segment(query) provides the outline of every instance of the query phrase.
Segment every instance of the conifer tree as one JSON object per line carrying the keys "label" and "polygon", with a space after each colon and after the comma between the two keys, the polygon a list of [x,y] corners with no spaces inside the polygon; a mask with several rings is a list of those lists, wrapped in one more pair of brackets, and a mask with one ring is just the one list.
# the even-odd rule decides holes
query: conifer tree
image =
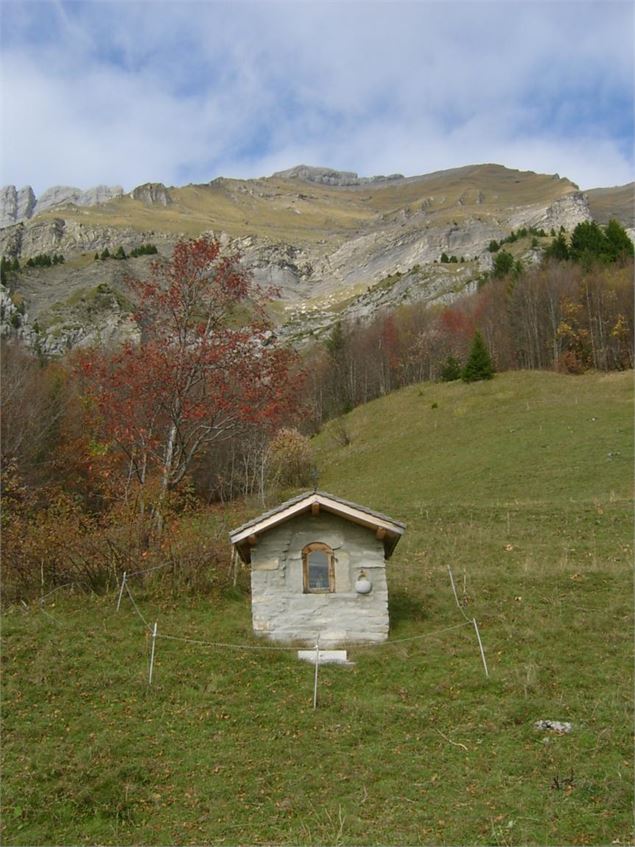
{"label": "conifer tree", "polygon": [[546,257],[560,261],[567,261],[570,257],[569,249],[564,233],[559,233],[546,250],[545,255]]}
{"label": "conifer tree", "polygon": [[454,357],[450,355],[443,366],[440,376],[441,381],[447,382],[461,379],[462,375],[461,363]]}
{"label": "conifer tree", "polygon": [[605,234],[607,241],[609,258],[613,261],[623,258],[633,257],[634,253],[634,246],[623,226],[615,219],[610,219],[605,230]]}
{"label": "conifer tree", "polygon": [[511,253],[501,249],[497,254],[494,263],[492,274],[493,278],[502,278],[512,271],[514,267],[514,259]]}
{"label": "conifer tree", "polygon": [[609,251],[609,243],[605,234],[595,220],[580,222],[572,232],[570,247],[570,255],[573,260],[587,265],[591,264],[594,259],[607,260]]}
{"label": "conifer tree", "polygon": [[476,330],[468,359],[462,373],[462,380],[465,382],[470,382],[488,379],[492,378],[494,374],[494,369],[491,357],[484,340],[480,332]]}

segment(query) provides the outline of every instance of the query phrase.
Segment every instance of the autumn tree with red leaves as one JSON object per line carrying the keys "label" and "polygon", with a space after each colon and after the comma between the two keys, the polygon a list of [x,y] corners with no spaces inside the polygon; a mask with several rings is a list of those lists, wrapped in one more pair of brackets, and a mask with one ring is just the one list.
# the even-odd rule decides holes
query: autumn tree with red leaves
{"label": "autumn tree with red leaves", "polygon": [[212,442],[234,436],[243,426],[257,424],[271,430],[279,425],[292,408],[298,381],[295,353],[278,346],[264,310],[271,293],[258,288],[239,264],[237,256],[222,256],[219,242],[204,238],[177,243],[170,260],[153,261],[148,281],[130,277],[125,280],[139,304],[135,316],[141,331],[141,343],[129,343],[110,356],[96,349],[82,356],[80,364],[85,392],[97,414],[104,438],[126,454],[128,479],[135,479],[142,490],[151,477],[159,477],[158,518],[165,495],[183,480],[196,455]]}

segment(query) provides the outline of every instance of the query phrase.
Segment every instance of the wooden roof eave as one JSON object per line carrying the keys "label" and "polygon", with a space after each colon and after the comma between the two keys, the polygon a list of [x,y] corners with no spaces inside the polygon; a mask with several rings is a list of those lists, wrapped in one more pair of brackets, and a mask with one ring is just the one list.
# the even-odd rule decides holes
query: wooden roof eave
{"label": "wooden roof eave", "polygon": [[287,507],[244,525],[229,535],[230,539],[242,560],[248,565],[251,561],[251,547],[257,542],[257,536],[298,515],[310,510],[316,513],[316,506],[376,532],[378,539],[383,541],[385,559],[389,559],[405,529],[405,526],[384,516],[359,508],[352,504],[332,498],[322,492],[316,492],[292,503]]}

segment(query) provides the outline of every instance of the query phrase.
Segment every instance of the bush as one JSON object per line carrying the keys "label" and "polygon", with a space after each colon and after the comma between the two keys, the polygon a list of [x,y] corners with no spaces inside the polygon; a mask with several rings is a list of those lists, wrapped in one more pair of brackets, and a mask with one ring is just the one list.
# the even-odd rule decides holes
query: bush
{"label": "bush", "polygon": [[[64,256],[60,254],[55,254],[52,256],[49,254],[37,254],[37,255],[28,259],[25,263],[27,267],[50,267],[57,264],[64,263]],[[19,269],[19,265],[16,258],[13,269]],[[14,267],[16,263],[18,267]]]}
{"label": "bush", "polygon": [[[77,590],[99,593],[115,590],[121,581],[122,574],[148,570],[150,574],[135,576],[135,584],[143,583],[144,589],[153,593],[189,594],[208,594],[222,589],[230,582],[229,559],[224,526],[215,525],[208,512],[193,513],[186,508],[180,515],[174,509],[166,516],[170,531],[165,533],[161,544],[148,548],[147,541],[150,530],[151,510],[141,519],[134,503],[115,504],[106,514],[87,514],[78,498],[50,487],[36,491],[20,477],[15,463],[9,462],[3,470],[3,506],[2,517],[4,598],[9,602],[33,599],[63,586],[74,586]],[[173,503],[178,509],[183,504]]]}
{"label": "bush", "polygon": [[308,485],[311,481],[311,473],[314,466],[311,444],[309,439],[294,428],[282,428],[278,432],[268,446],[265,459],[267,468],[267,477],[271,484],[282,487]]}
{"label": "bush", "polygon": [[148,243],[132,249],[129,255],[134,258],[143,255],[154,255],[158,253],[158,251],[155,245]]}

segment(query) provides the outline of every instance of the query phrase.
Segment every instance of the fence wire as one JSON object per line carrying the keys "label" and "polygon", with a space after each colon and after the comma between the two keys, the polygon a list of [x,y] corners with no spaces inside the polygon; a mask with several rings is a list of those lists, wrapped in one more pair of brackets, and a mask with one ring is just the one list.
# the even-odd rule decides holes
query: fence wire
{"label": "fence wire", "polygon": [[[313,649],[309,646],[286,646],[267,644],[240,644],[225,642],[218,642],[162,633],[157,633],[155,637],[173,641],[192,644],[197,646],[244,651],[265,651],[296,652],[300,649]],[[466,620],[461,623],[430,632],[369,644],[363,644],[351,645],[350,649],[361,650],[389,647],[393,645],[436,637],[446,632],[468,626],[473,626],[474,622],[463,614]],[[147,629],[152,630],[150,625],[139,609],[126,581],[125,588],[137,614]]]}
{"label": "fence wire", "polygon": [[148,573],[161,569],[172,566],[172,562],[168,562],[161,565],[158,565],[150,568],[138,570],[133,572],[126,572],[127,577]]}
{"label": "fence wire", "polygon": [[[192,644],[197,646],[242,651],[263,651],[296,652],[300,649],[311,649],[311,647],[285,646],[266,644],[239,644],[227,642],[218,642],[161,633],[156,632],[154,637],[177,642]],[[465,620],[461,623],[417,635],[383,641],[376,643],[352,645],[350,649],[361,650],[389,647],[398,644],[433,638],[444,633],[467,626],[477,627],[475,620],[468,618],[459,602],[451,569],[448,565],[451,584],[456,604]],[[155,567],[126,574],[123,584],[136,614],[142,622],[146,631],[152,631],[152,628],[138,606],[127,582],[127,577],[141,574],[167,567],[170,563]],[[40,598],[40,610],[48,617],[55,622],[60,623],[43,609],[43,600],[60,590],[76,584],[75,582],[69,582],[56,588]],[[486,672],[488,674],[479,634],[477,629],[477,635]]]}
{"label": "fence wire", "polygon": [[129,588],[126,582],[125,586],[126,590],[134,608],[137,614],[144,624],[145,627],[149,629],[150,625],[143,615],[139,609]]}
{"label": "fence wire", "polygon": [[157,633],[157,638],[162,638],[174,641],[184,642],[204,646],[241,650],[258,650],[281,651],[291,651],[296,652],[299,648],[295,647],[272,645],[262,645],[236,644],[221,642],[210,642],[197,639],[193,639],[179,636]]}

